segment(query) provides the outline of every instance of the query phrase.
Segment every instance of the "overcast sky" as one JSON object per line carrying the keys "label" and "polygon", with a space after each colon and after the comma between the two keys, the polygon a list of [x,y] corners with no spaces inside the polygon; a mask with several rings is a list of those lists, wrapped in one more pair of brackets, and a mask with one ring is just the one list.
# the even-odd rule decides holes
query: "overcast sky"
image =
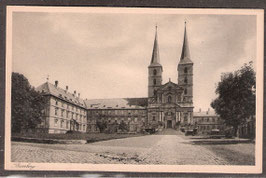
{"label": "overcast sky", "polygon": [[147,97],[148,89],[148,66],[151,59],[156,22],[158,26],[158,39],[161,63],[163,67],[163,83],[167,83],[170,77],[172,82],[177,82],[177,65],[180,59],[184,29],[184,21],[187,20],[187,32],[191,56],[191,59],[194,63],[194,101],[195,111],[199,109],[206,110],[210,107],[210,103],[215,97],[215,86],[219,82],[221,73],[239,69],[245,62],[256,61],[256,17],[244,15],[213,15],[147,14],[102,14],[80,13],[48,13],[26,12],[14,12],[13,17],[13,71],[24,74],[35,88],[45,82],[48,74],[50,83],[59,80],[59,86],[63,88],[67,85],[72,93],[75,89],[85,99],[135,97]]}

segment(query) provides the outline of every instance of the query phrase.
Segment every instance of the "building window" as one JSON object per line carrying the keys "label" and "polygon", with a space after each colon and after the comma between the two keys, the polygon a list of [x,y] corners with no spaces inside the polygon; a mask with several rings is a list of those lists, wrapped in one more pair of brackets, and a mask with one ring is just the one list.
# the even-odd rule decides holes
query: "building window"
{"label": "building window", "polygon": [[184,73],[185,73],[189,72],[187,71],[187,67],[184,68]]}
{"label": "building window", "polygon": [[62,118],[63,116],[64,110],[62,108],[61,113]]}
{"label": "building window", "polygon": [[66,128],[69,129],[69,121],[67,121],[66,124]]}
{"label": "building window", "polygon": [[63,125],[64,121],[62,119],[60,123],[60,128],[63,128]]}
{"label": "building window", "polygon": [[58,101],[56,100],[55,99],[55,104],[58,105]]}
{"label": "building window", "polygon": [[156,90],[153,91],[154,97],[156,94]]}
{"label": "building window", "polygon": [[184,92],[185,96],[187,93],[187,89],[185,89]]}
{"label": "building window", "polygon": [[68,118],[69,112],[68,110],[66,113],[66,118]]}
{"label": "building window", "polygon": [[156,85],[156,79],[154,79],[153,82],[154,85]]}
{"label": "building window", "polygon": [[54,122],[54,126],[57,127],[58,119],[55,119]]}
{"label": "building window", "polygon": [[185,77],[184,82],[186,85],[188,82],[187,77]]}
{"label": "building window", "polygon": [[168,103],[171,103],[172,99],[172,97],[170,96],[168,96]]}
{"label": "building window", "polygon": [[155,116],[153,116],[153,121],[155,121]]}
{"label": "building window", "polygon": [[157,74],[157,72],[155,68],[153,71],[153,75],[156,76]]}
{"label": "building window", "polygon": [[59,108],[55,108],[55,115],[57,115],[58,109]]}
{"label": "building window", "polygon": [[62,101],[62,107],[64,107],[64,103]]}

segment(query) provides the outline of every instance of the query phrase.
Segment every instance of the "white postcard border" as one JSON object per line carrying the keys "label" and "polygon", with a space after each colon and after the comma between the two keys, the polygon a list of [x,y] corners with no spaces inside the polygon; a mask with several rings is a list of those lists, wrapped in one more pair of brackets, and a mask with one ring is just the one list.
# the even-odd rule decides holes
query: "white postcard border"
{"label": "white postcard border", "polygon": [[[51,7],[29,6],[7,6],[6,27],[6,91],[6,98],[5,102],[6,106],[5,111],[5,163],[4,165],[6,170],[41,170],[46,171],[50,170],[65,171],[106,171],[129,172],[179,172],[202,173],[262,173],[262,167],[263,119],[263,84],[264,80],[263,76],[264,72],[264,53],[264,10],[246,9],[192,9],[156,8],[127,8],[123,7],[119,8],[111,7]],[[102,164],[87,164],[65,163],[19,163],[11,162],[11,84],[12,62],[12,12],[67,12],[90,13],[132,13],[155,14],[159,13],[162,14],[213,14],[248,15],[257,15],[257,51],[256,68],[257,72],[256,77],[256,125],[255,166],[240,166],[208,165],[204,166],[198,165],[148,165]]]}

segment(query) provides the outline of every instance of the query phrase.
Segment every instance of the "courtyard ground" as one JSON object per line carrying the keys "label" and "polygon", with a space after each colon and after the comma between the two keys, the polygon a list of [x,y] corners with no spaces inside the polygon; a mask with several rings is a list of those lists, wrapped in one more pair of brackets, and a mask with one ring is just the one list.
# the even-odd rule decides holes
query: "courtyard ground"
{"label": "courtyard ground", "polygon": [[12,142],[11,151],[11,158],[13,162],[37,162],[70,163],[85,163],[106,164],[110,163],[129,164],[161,164],[184,165],[254,165],[254,157],[255,149],[253,143],[216,144],[198,144],[192,139],[175,130],[165,130],[162,132],[157,134],[104,141],[86,144],[44,144],[36,143]]}

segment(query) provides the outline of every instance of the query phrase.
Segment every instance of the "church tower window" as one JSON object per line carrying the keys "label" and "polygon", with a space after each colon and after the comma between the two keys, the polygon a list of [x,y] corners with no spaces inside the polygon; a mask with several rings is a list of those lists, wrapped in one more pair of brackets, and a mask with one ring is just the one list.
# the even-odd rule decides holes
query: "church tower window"
{"label": "church tower window", "polygon": [[170,96],[168,96],[168,103],[171,103],[172,97]]}
{"label": "church tower window", "polygon": [[187,71],[187,67],[184,68],[184,73],[185,73],[189,72]]}
{"label": "church tower window", "polygon": [[184,82],[186,85],[188,81],[187,78],[187,77],[185,77]]}
{"label": "church tower window", "polygon": [[157,70],[155,68],[153,71],[153,75],[156,76],[157,74]]}

